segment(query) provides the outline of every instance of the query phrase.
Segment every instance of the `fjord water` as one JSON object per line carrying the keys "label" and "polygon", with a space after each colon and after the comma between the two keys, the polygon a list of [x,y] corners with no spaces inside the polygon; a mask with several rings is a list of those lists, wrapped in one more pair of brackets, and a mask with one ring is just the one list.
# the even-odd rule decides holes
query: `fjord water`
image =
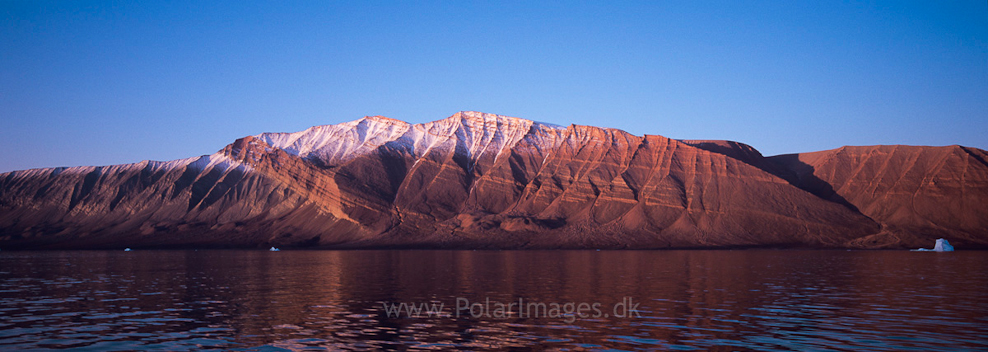
{"label": "fjord water", "polygon": [[[830,350],[988,350],[988,252],[925,253],[902,251],[808,251],[780,250],[696,251],[425,251],[403,250],[359,251],[120,251],[0,252],[0,349],[184,350],[210,348],[231,349],[295,350],[311,348],[348,349],[539,349]],[[608,316],[521,316],[517,310],[506,316],[488,316],[491,302],[509,303],[522,302],[595,304]],[[385,309],[390,304],[444,304],[439,316],[389,316]],[[615,306],[627,310],[628,317],[613,316]],[[626,309],[636,304],[638,315]]]}

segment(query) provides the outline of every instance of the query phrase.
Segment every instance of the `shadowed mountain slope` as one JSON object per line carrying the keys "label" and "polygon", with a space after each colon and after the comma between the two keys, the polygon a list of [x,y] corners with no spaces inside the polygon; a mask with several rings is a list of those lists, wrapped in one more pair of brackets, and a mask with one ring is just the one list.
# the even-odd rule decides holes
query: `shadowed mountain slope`
{"label": "shadowed mountain slope", "polygon": [[[419,248],[680,248],[762,246],[832,248],[872,248],[926,245],[941,236],[971,247],[987,246],[985,151],[960,147],[855,147],[823,152],[765,158],[751,146],[728,141],[680,141],[654,135],[636,136],[619,130],[573,125],[566,127],[490,114],[464,111],[442,120],[416,125],[382,117],[367,117],[343,124],[319,126],[295,133],[268,133],[242,138],[212,155],[167,162],[151,162],[111,166],[37,169],[0,174],[0,248],[240,247]],[[912,204],[902,205],[908,191]]]}
{"label": "shadowed mountain slope", "polygon": [[986,246],[988,234],[988,165],[985,161],[988,156],[983,150],[958,146],[930,147],[887,145],[877,146],[843,147],[833,150],[771,157],[771,161],[792,170],[796,176],[794,184],[825,199],[847,205],[883,225],[884,230],[881,234],[861,239],[855,243],[865,246],[918,247],[929,246],[931,239],[943,237],[962,246]]}

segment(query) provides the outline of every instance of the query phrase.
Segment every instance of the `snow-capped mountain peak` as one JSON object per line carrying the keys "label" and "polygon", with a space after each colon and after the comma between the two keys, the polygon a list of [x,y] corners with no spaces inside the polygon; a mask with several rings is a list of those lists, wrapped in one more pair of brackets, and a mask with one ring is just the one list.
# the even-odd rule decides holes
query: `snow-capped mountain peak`
{"label": "snow-capped mountain peak", "polygon": [[368,116],[357,120],[333,125],[325,125],[312,127],[302,131],[291,133],[265,133],[255,136],[273,147],[281,149],[291,154],[309,158],[317,158],[328,164],[335,164],[356,156],[364,154],[386,143],[395,139],[408,131],[410,124],[405,122],[380,116]]}
{"label": "snow-capped mountain peak", "polygon": [[312,159],[319,159],[324,165],[337,165],[370,152],[388,143],[403,147],[411,154],[420,157],[437,147],[450,147],[474,160],[484,155],[492,155],[496,157],[534,131],[553,130],[564,130],[561,126],[536,122],[531,120],[472,111],[461,111],[445,119],[413,125],[406,122],[381,116],[369,116],[356,120],[333,125],[323,125],[292,133],[265,133],[255,136],[266,143],[294,155]]}

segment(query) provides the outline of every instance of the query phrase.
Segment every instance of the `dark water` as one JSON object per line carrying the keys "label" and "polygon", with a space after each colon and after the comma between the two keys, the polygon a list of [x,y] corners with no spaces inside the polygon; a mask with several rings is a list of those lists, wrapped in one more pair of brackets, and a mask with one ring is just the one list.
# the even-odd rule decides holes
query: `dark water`
{"label": "dark water", "polygon": [[[988,350],[988,252],[921,253],[904,251],[747,251],[154,251],[0,252],[0,349],[184,350],[205,348],[281,350],[324,349],[532,349],[834,350]],[[387,316],[386,304],[444,304],[439,316]],[[495,310],[498,305],[519,301],[536,304],[527,316],[518,308]],[[561,305],[554,315],[538,310],[537,303]]]}

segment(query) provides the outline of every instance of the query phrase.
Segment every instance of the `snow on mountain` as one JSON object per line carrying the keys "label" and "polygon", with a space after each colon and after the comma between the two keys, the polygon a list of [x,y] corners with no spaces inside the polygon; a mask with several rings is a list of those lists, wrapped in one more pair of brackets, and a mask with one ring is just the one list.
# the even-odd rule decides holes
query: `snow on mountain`
{"label": "snow on mountain", "polygon": [[505,151],[517,145],[523,138],[531,137],[529,143],[541,150],[551,148],[558,138],[545,138],[549,135],[558,135],[565,127],[506,116],[469,111],[464,111],[442,120],[412,125],[402,121],[379,116],[366,117],[353,121],[332,125],[316,126],[296,133],[265,133],[255,136],[272,146],[303,158],[316,159],[327,165],[337,165],[370,152],[386,144],[399,148],[418,158],[426,155],[435,148],[454,148],[455,152],[466,156],[473,161],[485,156],[492,156],[496,159]]}
{"label": "snow on mountain", "polygon": [[265,133],[255,136],[272,146],[301,157],[320,160],[329,165],[334,165],[364,154],[382,145],[387,142],[392,141],[408,131],[411,125],[406,122],[379,116],[372,116],[340,124],[317,126],[295,133]]}
{"label": "snow on mountain", "polygon": [[[524,146],[541,152],[553,148],[561,142],[562,126],[500,115],[469,111],[464,111],[442,120],[413,125],[406,122],[381,116],[369,116],[340,124],[316,126],[295,133],[264,133],[254,136],[272,147],[281,149],[290,154],[305,158],[318,160],[325,165],[337,165],[370,152],[377,148],[389,143],[397,148],[404,149],[416,158],[423,157],[436,147],[450,148],[474,161],[485,156],[493,156],[496,160],[501,154],[525,141]],[[53,176],[62,173],[87,174],[99,169],[103,172],[119,172],[133,169],[170,170],[188,167],[199,171],[217,169],[223,170],[238,169],[249,172],[249,167],[219,151],[213,154],[168,161],[157,161],[147,160],[136,163],[101,166],[89,166],[42,168],[10,172],[15,177]]]}
{"label": "snow on mountain", "polygon": [[213,154],[164,162],[146,161],[131,164],[26,170],[0,174],[0,246],[19,248],[203,247],[448,248],[683,248],[747,246],[805,246],[819,248],[914,248],[934,238],[947,237],[961,248],[988,248],[985,201],[988,197],[988,152],[972,148],[887,146],[856,147],[767,158],[746,144],[726,141],[678,141],[659,136],[635,136],[620,130],[576,125],[565,127],[480,112],[461,112],[441,120],[416,125],[377,116],[290,133],[266,133],[239,139]]}
{"label": "snow on mountain", "polygon": [[81,175],[93,173],[118,173],[137,170],[146,170],[150,172],[173,170],[187,167],[199,171],[217,169],[224,171],[239,169],[243,171],[249,171],[250,167],[239,161],[230,158],[221,152],[213,154],[167,161],[160,161],[146,160],[135,163],[100,166],[86,166],[42,168],[14,171],[7,173],[12,178],[25,178],[55,176],[62,174],[76,174]]}

